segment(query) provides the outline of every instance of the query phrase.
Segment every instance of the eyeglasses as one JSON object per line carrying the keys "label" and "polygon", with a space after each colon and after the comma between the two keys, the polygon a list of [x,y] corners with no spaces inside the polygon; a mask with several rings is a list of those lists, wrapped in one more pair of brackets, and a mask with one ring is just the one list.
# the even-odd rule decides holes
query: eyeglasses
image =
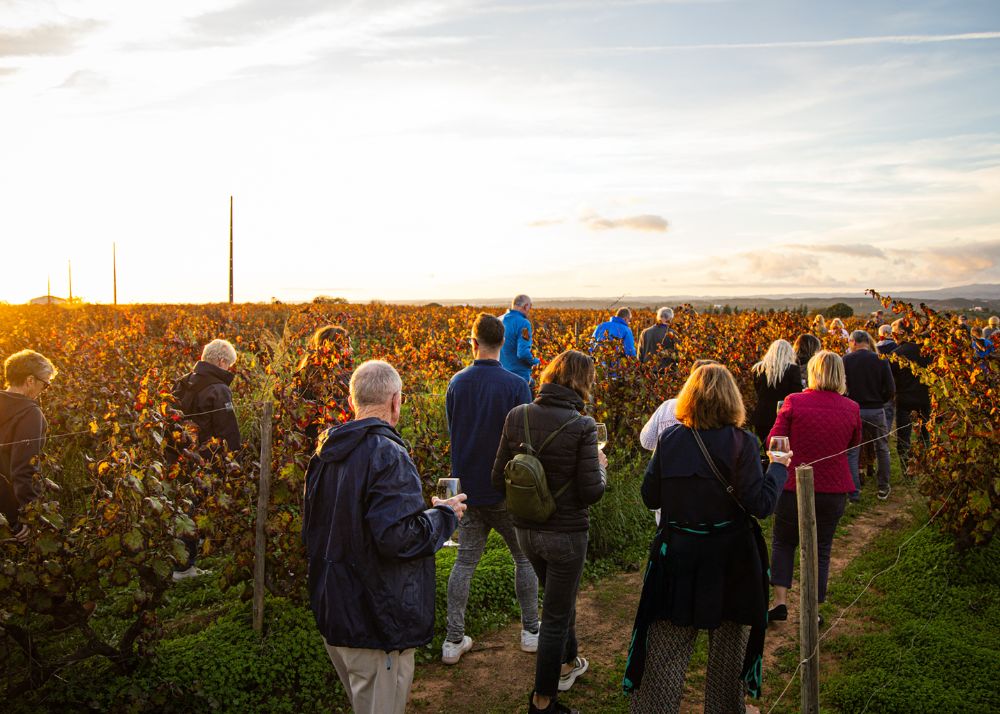
{"label": "eyeglasses", "polygon": [[400,392],[400,403],[401,405],[406,403],[407,401],[407,394],[404,392]]}
{"label": "eyeglasses", "polygon": [[51,382],[33,374],[29,376],[31,376],[38,382],[42,383],[44,385],[41,391],[44,391],[51,386]]}

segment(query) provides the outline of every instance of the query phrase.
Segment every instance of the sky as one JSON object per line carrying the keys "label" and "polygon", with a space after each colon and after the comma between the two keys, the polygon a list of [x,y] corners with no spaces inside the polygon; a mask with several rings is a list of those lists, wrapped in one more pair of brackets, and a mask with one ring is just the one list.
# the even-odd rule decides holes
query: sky
{"label": "sky", "polygon": [[306,300],[321,294],[356,300],[454,299],[685,295],[722,295],[924,289],[1000,280],[1000,2],[953,0],[859,1],[591,0],[176,0],[154,3],[119,0],[0,0],[0,233],[5,258],[0,300],[21,302],[46,292],[66,296],[68,262],[73,262],[73,294],[98,303],[112,300],[112,243],[117,245],[119,302],[208,302],[228,299],[229,196],[234,196],[235,300]]}

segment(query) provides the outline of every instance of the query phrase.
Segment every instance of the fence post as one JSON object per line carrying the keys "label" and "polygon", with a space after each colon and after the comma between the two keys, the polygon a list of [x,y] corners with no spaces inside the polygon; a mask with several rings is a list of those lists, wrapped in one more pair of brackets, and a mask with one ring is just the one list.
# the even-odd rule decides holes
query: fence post
{"label": "fence post", "polygon": [[273,406],[270,401],[264,401],[261,428],[261,443],[259,488],[256,518],[254,583],[253,602],[253,630],[258,633],[262,632],[265,582],[266,525],[270,493],[272,434],[272,416]]}
{"label": "fence post", "polygon": [[802,667],[800,697],[802,714],[815,714],[819,713],[818,688],[819,665],[818,660],[818,576],[817,541],[813,466],[803,465],[796,468],[796,483],[800,552],[800,661],[805,662]]}

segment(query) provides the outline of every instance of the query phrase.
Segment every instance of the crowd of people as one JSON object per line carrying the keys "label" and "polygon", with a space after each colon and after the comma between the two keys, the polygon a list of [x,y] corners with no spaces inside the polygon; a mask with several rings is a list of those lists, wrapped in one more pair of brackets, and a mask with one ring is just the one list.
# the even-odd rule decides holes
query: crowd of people
{"label": "crowd of people", "polygon": [[[307,590],[317,626],[354,711],[374,714],[404,712],[414,672],[414,651],[434,639],[435,553],[458,530],[458,549],[447,587],[447,626],[440,660],[455,666],[475,645],[464,629],[470,585],[491,530],[496,530],[511,553],[521,614],[520,649],[534,655],[535,677],[527,699],[527,712],[574,712],[558,698],[589,670],[576,633],[576,601],[588,548],[589,509],[606,491],[608,462],[598,443],[596,422],[585,413],[595,385],[595,358],[576,349],[560,353],[536,376],[530,297],[519,294],[502,317],[480,313],[470,328],[472,363],[450,378],[445,401],[453,476],[461,479],[462,493],[425,502],[420,475],[397,428],[404,399],[401,375],[388,362],[369,359],[333,385],[309,356],[330,350],[351,354],[349,335],[338,325],[317,329],[296,372],[298,397],[321,402],[331,389],[346,397],[353,419],[330,427],[314,418],[304,432],[314,449],[306,471],[302,535],[309,563]],[[923,435],[931,404],[927,390],[906,363],[929,364],[905,319],[888,324],[876,313],[865,329],[847,333],[841,321],[816,316],[811,332],[773,342],[752,369],[756,405],[749,417],[734,376],[714,360],[696,360],[679,394],[662,402],[641,431],[640,444],[653,453],[643,476],[641,496],[657,523],[622,681],[633,712],[678,712],[694,642],[700,629],[710,632],[705,691],[705,712],[757,711],[745,698],[760,696],[764,636],[769,623],[785,621],[798,535],[795,466],[813,464],[819,563],[819,602],[825,598],[833,535],[849,501],[858,500],[864,482],[862,444],[874,446],[878,499],[890,496],[889,434],[895,421],[902,472],[907,473],[914,413]],[[22,506],[39,496],[37,460],[48,428],[37,399],[58,374],[51,360],[25,349],[3,363],[7,389],[0,395],[0,506],[18,542],[30,539],[30,529],[17,520]],[[236,451],[241,441],[230,388],[238,355],[230,341],[209,342],[191,372],[178,380],[173,391],[178,407],[197,427],[197,450],[211,443]],[[619,339],[623,358],[651,362],[656,370],[676,370],[678,341],[671,308],[657,310],[655,324],[641,331],[637,353],[628,308],[622,308],[593,332],[593,343]],[[188,558],[173,575],[178,580],[206,573],[197,567],[198,538],[187,538]],[[819,337],[831,333],[843,339],[845,354],[823,349]],[[770,554],[757,520],[774,515]],[[994,317],[977,339],[989,341],[999,328]],[[787,437],[788,450],[768,448],[773,437]]]}

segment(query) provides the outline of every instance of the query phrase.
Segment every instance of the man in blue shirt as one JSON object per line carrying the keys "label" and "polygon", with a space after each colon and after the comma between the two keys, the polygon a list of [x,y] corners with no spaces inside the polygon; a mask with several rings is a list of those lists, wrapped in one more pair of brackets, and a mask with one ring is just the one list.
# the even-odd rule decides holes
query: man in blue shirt
{"label": "man in blue shirt", "polygon": [[523,294],[515,297],[512,302],[511,307],[501,318],[504,330],[504,338],[502,348],[499,355],[499,360],[505,369],[521,377],[530,384],[532,368],[541,362],[532,355],[532,326],[527,316],[532,307],[531,298]]}
{"label": "man in blue shirt", "polygon": [[629,309],[623,307],[618,310],[610,320],[599,325],[592,334],[595,344],[605,339],[621,339],[623,342],[624,354],[629,357],[636,357],[634,337],[629,324],[631,313]]}
{"label": "man in blue shirt", "polygon": [[495,528],[505,541],[515,561],[515,587],[522,614],[521,650],[536,652],[538,637],[538,582],[532,566],[518,546],[512,519],[506,509],[504,495],[492,486],[491,473],[507,414],[516,406],[531,402],[531,392],[525,380],[503,368],[498,360],[504,340],[505,329],[499,318],[481,312],[473,325],[471,343],[475,362],[452,377],[447,390],[446,406],[451,445],[452,476],[460,478],[462,489],[467,496],[467,510],[459,525],[459,549],[448,582],[447,635],[442,647],[442,662],[455,665],[464,653],[472,648],[472,639],[464,634],[464,619],[471,580],[484,550],[490,530]]}

